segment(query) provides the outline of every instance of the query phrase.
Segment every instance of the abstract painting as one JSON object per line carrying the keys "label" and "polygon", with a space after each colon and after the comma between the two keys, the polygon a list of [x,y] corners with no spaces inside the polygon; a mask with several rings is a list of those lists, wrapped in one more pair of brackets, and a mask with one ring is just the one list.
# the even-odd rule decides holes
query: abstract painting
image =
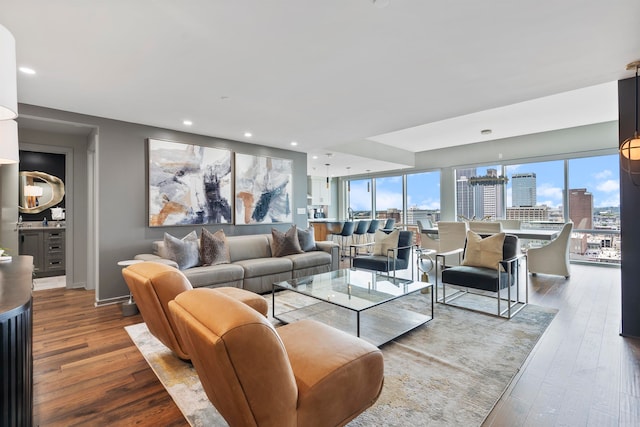
{"label": "abstract painting", "polygon": [[235,218],[238,225],[249,224],[279,223],[292,222],[291,200],[292,190],[292,160],[242,154],[235,154],[236,183],[235,190],[236,202],[235,206],[236,212]]}
{"label": "abstract painting", "polygon": [[222,149],[180,143],[148,139],[149,167],[149,227],[184,225],[232,223],[232,169],[231,151]]}

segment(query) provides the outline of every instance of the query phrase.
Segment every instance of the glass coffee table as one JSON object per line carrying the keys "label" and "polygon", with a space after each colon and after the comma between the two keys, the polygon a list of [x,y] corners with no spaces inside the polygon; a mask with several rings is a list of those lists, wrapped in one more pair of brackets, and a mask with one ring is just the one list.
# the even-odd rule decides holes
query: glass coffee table
{"label": "glass coffee table", "polygon": [[[376,345],[380,346],[413,329],[432,320],[434,311],[433,285],[431,283],[399,279],[364,270],[344,269],[290,280],[273,284],[272,297],[272,316],[285,324],[308,318],[319,321],[360,337]],[[417,294],[418,298],[406,299],[409,294]],[[430,305],[429,314],[422,314]],[[280,292],[284,290],[292,292]]]}

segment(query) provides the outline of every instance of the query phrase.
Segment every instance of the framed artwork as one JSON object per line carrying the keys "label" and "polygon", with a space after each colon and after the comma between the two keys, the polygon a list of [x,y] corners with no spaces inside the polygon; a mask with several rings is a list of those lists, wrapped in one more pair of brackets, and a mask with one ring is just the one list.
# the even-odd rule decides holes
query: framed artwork
{"label": "framed artwork", "polygon": [[232,170],[231,151],[222,149],[152,139],[148,139],[148,157],[149,161],[148,176],[148,210],[150,227],[185,225],[232,223],[233,206],[232,201]]}
{"label": "framed artwork", "polygon": [[281,159],[268,157],[235,153],[235,171],[236,175],[235,194],[236,201],[235,206],[235,220],[237,225],[251,224],[282,223],[292,222],[291,198],[292,192],[292,160]]}

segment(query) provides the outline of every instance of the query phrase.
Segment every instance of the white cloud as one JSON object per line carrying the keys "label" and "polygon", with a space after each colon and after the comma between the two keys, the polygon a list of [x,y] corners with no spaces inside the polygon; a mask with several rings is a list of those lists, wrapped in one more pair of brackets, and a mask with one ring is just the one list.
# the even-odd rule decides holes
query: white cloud
{"label": "white cloud", "polygon": [[[550,198],[557,201],[562,201],[563,192],[561,187],[556,187],[549,183],[545,183],[537,186],[537,197],[545,197]],[[551,205],[557,204],[552,202]]]}
{"label": "white cloud", "polygon": [[619,193],[614,193],[616,194],[611,194],[607,199],[600,201],[601,200],[595,201],[594,200],[594,205],[597,207],[619,207],[620,205],[620,200]]}
{"label": "white cloud", "polygon": [[600,191],[609,193],[611,192],[618,191],[619,189],[619,182],[616,180],[607,180],[597,185],[597,190]]}
{"label": "white cloud", "polygon": [[593,175],[596,179],[601,180],[608,178],[608,177],[612,176],[612,171],[610,170],[604,170],[600,172],[598,172]]}
{"label": "white cloud", "polygon": [[389,208],[393,208],[402,209],[403,204],[402,195],[401,193],[392,192],[386,191],[376,191],[376,211],[385,210]]}

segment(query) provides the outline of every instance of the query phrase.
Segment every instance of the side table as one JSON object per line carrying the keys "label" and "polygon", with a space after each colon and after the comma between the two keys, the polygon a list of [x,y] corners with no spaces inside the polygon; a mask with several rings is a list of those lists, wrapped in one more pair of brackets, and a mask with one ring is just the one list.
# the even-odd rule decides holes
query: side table
{"label": "side table", "polygon": [[[435,263],[433,256],[438,252],[434,249],[430,249],[417,247],[416,251],[417,259],[417,267],[418,273],[422,273],[420,276],[420,280],[424,282],[429,282],[429,273],[434,269]],[[428,269],[425,268],[423,261],[425,261],[428,260],[430,265]]]}
{"label": "side table", "polygon": [[[136,315],[139,311],[131,293],[129,293],[129,300],[122,304],[122,314],[126,317]],[[127,266],[143,262],[145,261],[140,260],[136,260],[130,259],[132,260],[126,260],[120,261],[116,264],[122,267],[127,267]]]}

